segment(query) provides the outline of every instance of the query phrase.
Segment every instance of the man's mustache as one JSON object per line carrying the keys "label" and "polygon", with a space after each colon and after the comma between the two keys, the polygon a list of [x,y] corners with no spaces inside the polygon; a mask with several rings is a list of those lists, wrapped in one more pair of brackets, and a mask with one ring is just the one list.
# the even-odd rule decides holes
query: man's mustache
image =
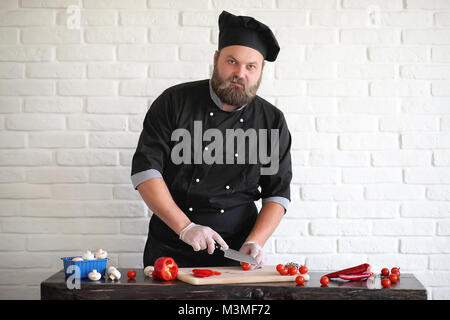
{"label": "man's mustache", "polygon": [[233,82],[241,84],[244,88],[244,90],[247,86],[247,82],[243,79],[238,77],[233,76],[233,77],[226,79],[220,87],[222,88],[226,88],[226,87],[230,86],[231,82]]}

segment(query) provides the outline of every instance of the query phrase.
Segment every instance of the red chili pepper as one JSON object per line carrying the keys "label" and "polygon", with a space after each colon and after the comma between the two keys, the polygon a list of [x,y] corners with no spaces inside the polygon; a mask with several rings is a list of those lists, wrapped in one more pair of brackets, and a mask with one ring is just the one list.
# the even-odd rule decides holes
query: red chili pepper
{"label": "red chili pepper", "polygon": [[171,280],[175,279],[178,273],[178,266],[175,262],[173,258],[167,257],[160,257],[155,261],[154,265],[154,269],[152,273],[152,276],[159,279],[166,280]]}
{"label": "red chili pepper", "polygon": [[348,280],[352,281],[355,280],[359,280],[366,279],[372,276],[374,274],[371,272],[366,272],[368,273],[356,274],[349,274],[345,275],[343,274],[339,275],[339,279],[340,278],[344,280]]}
{"label": "red chili pepper", "polygon": [[370,272],[370,264],[365,263],[357,266],[341,270],[325,275],[326,276],[329,278],[337,278],[341,275],[345,275],[360,274],[368,272]]}

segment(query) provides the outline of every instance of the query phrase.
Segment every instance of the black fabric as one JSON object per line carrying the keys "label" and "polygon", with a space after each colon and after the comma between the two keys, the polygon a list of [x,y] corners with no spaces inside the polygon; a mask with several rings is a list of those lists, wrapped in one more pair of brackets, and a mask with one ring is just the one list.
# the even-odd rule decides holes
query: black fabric
{"label": "black fabric", "polygon": [[220,14],[218,23],[219,27],[219,50],[225,47],[233,45],[240,45],[250,47],[260,52],[266,61],[275,61],[280,50],[279,45],[273,33],[268,26],[249,16],[236,16],[226,11],[224,11]]}
{"label": "black fabric", "polygon": [[[257,96],[242,110],[234,112],[228,112],[218,109],[210,97],[208,79],[177,85],[166,90],[155,100],[146,115],[142,130],[132,162],[132,174],[151,169],[156,169],[161,173],[176,203],[185,213],[189,213],[188,209],[193,208],[195,212],[218,212],[264,198],[276,196],[290,199],[290,183],[292,175],[290,150],[291,144],[291,136],[282,112],[265,100]],[[255,164],[249,164],[249,148],[245,153],[245,164],[226,164],[224,155],[224,164],[195,164],[193,145],[191,152],[191,160],[189,164],[174,164],[171,160],[171,150],[178,141],[171,141],[171,133],[178,128],[185,128],[194,138],[194,121],[201,121],[203,132],[211,128],[220,130],[225,138],[227,129],[267,129],[279,129],[279,171],[272,175],[261,175],[261,168],[270,166],[259,162]],[[209,145],[212,141],[203,141],[201,148]],[[267,145],[271,146],[271,141],[267,141]],[[196,179],[201,180],[197,184]]]}
{"label": "black fabric", "polygon": [[[153,102],[145,118],[142,131],[132,162],[132,175],[150,169],[155,169],[160,172],[174,200],[180,209],[195,223],[209,226],[221,235],[230,247],[238,250],[253,226],[257,215],[253,202],[260,199],[277,196],[290,200],[290,182],[292,178],[290,149],[291,145],[291,137],[282,112],[261,97],[257,96],[241,110],[234,112],[228,112],[218,109],[210,97],[208,80],[201,80],[177,85],[167,89]],[[222,164],[208,164],[203,161],[197,164],[194,158],[194,141],[191,141],[191,156],[190,163],[173,164],[170,152],[179,141],[171,141],[172,131],[181,128],[186,129],[194,139],[194,120],[203,127],[201,135],[208,129],[216,129],[222,132],[225,152],[226,129],[241,129],[245,131],[249,129],[279,129],[279,170],[273,175],[261,175],[261,169],[271,165],[259,162],[251,164],[249,160],[251,145],[246,145],[245,160],[243,164],[226,164],[224,155]],[[195,265],[199,266],[230,262],[226,259],[204,253],[194,253],[192,247],[179,240],[177,234],[158,218],[156,213],[151,217],[148,239],[144,255],[144,264],[149,265],[160,256],[172,256],[181,266]],[[201,139],[200,148],[210,145],[211,141]],[[269,133],[266,145],[271,146]]]}

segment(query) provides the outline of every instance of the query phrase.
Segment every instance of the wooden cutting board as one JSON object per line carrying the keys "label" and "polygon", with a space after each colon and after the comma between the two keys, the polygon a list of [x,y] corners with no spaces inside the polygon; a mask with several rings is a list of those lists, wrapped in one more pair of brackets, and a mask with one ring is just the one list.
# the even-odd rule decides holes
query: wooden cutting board
{"label": "wooden cutting board", "polygon": [[[208,268],[198,267],[198,269],[210,269],[221,272],[221,275],[214,275],[209,277],[201,278],[195,277],[192,272],[192,269],[196,269],[195,267],[187,268],[179,268],[177,279],[184,282],[194,285],[224,284],[239,283],[250,283],[273,282],[295,281],[296,275],[291,276],[289,275],[284,276],[279,274],[275,266],[265,266],[259,269],[245,271],[239,266],[235,266],[231,267],[214,267]],[[309,280],[309,274],[304,275],[306,281]]]}

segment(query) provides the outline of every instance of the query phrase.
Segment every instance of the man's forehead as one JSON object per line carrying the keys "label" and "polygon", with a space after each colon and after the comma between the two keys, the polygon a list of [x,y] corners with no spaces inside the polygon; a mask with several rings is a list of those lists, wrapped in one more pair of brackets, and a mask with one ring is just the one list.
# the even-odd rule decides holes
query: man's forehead
{"label": "man's forehead", "polygon": [[234,46],[229,46],[221,49],[221,56],[227,57],[231,57],[241,62],[248,63],[262,63],[264,59],[261,53],[258,51],[252,48],[244,46],[236,45],[232,45]]}

